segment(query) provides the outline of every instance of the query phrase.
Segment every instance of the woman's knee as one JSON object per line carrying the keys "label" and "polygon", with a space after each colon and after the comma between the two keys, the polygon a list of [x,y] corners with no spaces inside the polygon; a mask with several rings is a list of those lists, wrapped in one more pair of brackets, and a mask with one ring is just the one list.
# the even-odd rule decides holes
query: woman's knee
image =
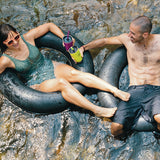
{"label": "woman's knee", "polygon": [[70,82],[81,82],[82,77],[83,79],[82,72],[80,71],[75,69],[71,69],[69,73],[68,71],[68,75],[65,77],[63,78],[65,78]]}
{"label": "woman's knee", "polygon": [[53,79],[47,80],[41,83],[39,87],[39,90],[46,92],[51,92],[64,90],[64,87],[65,89],[67,85],[68,87],[68,83],[65,79],[61,78],[56,78],[58,79]]}
{"label": "woman's knee", "polygon": [[72,82],[73,80],[73,82],[77,81],[81,72],[81,71],[78,70],[70,66],[66,65],[61,65],[55,69],[55,74],[57,78],[63,78],[67,80],[68,81]]}
{"label": "woman's knee", "polygon": [[57,81],[59,86],[61,86],[61,88],[64,87],[68,86],[69,83],[66,79],[62,78],[58,78]]}
{"label": "woman's knee", "polygon": [[111,127],[111,133],[112,135],[117,136],[123,133],[123,125],[118,123],[112,122]]}

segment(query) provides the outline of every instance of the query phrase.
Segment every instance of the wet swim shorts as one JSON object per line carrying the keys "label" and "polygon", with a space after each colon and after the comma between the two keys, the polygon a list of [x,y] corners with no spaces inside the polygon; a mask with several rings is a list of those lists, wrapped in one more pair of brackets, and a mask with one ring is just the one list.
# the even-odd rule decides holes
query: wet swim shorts
{"label": "wet swim shorts", "polygon": [[114,122],[121,124],[124,126],[124,130],[127,131],[132,130],[134,125],[137,121],[140,115],[142,115],[145,120],[154,124],[156,123],[153,117],[155,114],[159,114],[160,112],[160,86],[146,85],[138,85],[134,86],[131,86],[129,87],[127,93],[128,91],[131,95],[130,100],[126,102],[122,101],[118,104],[118,108],[115,114],[113,121]]}

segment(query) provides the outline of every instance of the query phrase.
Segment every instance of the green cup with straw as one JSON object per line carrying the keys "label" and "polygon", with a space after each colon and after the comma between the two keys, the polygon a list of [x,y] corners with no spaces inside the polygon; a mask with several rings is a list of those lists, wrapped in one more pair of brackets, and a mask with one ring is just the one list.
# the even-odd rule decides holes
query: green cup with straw
{"label": "green cup with straw", "polygon": [[82,57],[80,52],[77,46],[73,46],[69,48],[69,52],[71,56],[75,61],[75,62],[80,63],[82,61],[83,57]]}

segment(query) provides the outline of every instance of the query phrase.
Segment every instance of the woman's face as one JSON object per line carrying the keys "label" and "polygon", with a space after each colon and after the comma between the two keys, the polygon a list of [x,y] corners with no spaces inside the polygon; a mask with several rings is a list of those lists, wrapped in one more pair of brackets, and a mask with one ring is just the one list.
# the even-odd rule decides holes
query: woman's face
{"label": "woman's face", "polygon": [[18,33],[11,31],[10,31],[8,35],[8,37],[4,42],[3,40],[3,44],[4,44],[9,48],[18,48],[19,46],[19,41],[20,37],[19,33]]}

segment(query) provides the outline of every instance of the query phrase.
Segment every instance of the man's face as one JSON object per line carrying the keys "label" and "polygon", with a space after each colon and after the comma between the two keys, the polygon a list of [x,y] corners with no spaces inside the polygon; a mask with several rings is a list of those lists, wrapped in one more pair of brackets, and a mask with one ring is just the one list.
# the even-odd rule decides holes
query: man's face
{"label": "man's face", "polygon": [[128,35],[129,36],[132,43],[142,42],[144,40],[143,33],[140,32],[140,26],[137,26],[131,23],[130,27],[130,31]]}

